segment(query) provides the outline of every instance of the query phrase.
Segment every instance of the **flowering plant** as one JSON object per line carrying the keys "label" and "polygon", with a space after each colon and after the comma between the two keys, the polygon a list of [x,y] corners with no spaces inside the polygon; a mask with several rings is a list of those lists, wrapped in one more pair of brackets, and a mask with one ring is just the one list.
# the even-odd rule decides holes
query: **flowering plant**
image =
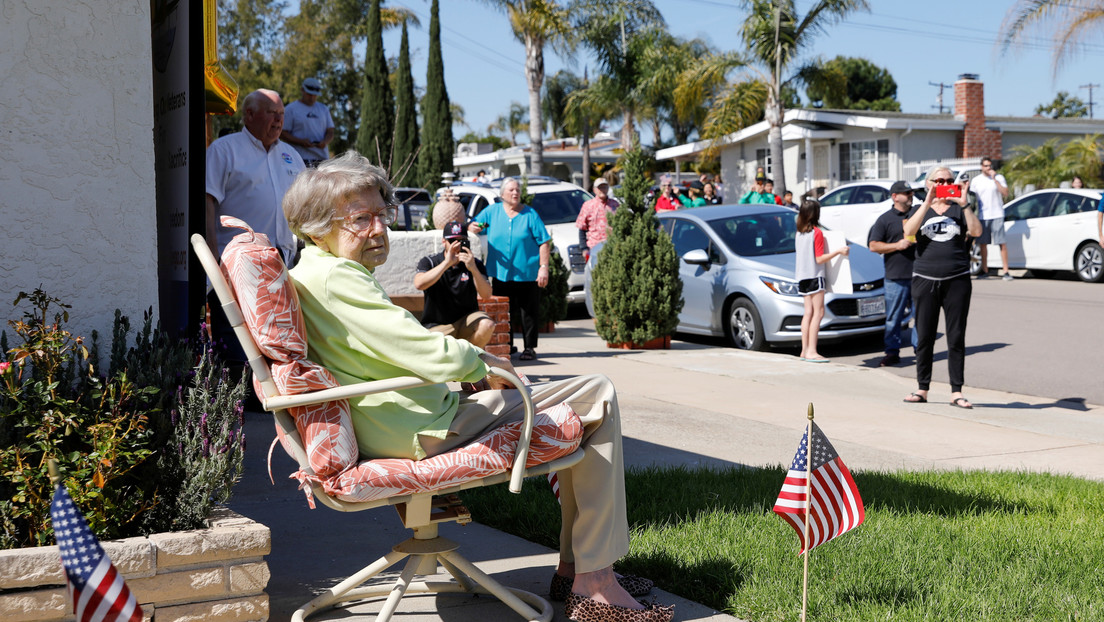
{"label": "flowering plant", "polygon": [[[201,339],[198,353],[194,343],[173,339],[152,327],[152,312],[148,312],[132,347],[128,347],[129,320],[116,311],[108,374],[97,373],[98,333],[92,332],[91,347],[65,329],[69,306],[39,289],[30,294],[20,292],[15,305],[27,300],[33,308],[9,324],[22,343],[9,349],[6,331],[0,338],[0,549],[51,543],[49,504],[52,493],[46,462],[55,459],[64,480],[98,536],[110,539],[175,528],[198,528],[212,504],[225,501],[241,470],[241,404],[246,388],[244,377],[233,383],[213,357],[209,343]],[[220,385],[213,397],[204,392],[213,381]],[[207,486],[188,485],[198,479]]]}

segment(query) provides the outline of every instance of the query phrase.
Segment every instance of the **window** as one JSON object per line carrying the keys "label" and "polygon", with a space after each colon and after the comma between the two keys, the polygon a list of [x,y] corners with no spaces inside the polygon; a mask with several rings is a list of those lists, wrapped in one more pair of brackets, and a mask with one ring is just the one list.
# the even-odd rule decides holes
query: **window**
{"label": "window", "polygon": [[769,148],[767,149],[756,149],[756,158],[757,166],[763,169],[766,175],[772,175],[772,162]]}
{"label": "window", "polygon": [[1077,213],[1081,211],[1088,211],[1082,209],[1082,206],[1088,199],[1079,195],[1064,193],[1058,193],[1051,215],[1055,216],[1059,216]]}
{"label": "window", "polygon": [[671,228],[671,236],[677,255],[681,257],[691,250],[706,250],[711,263],[721,263],[721,257],[713,246],[707,233],[696,224],[682,219],[670,219],[672,223]]}
{"label": "window", "polygon": [[862,204],[879,203],[890,199],[890,194],[888,190],[884,188],[876,186],[862,186],[857,189],[853,198],[852,203]]}
{"label": "window", "polygon": [[833,191],[821,198],[820,202],[822,207],[840,205],[844,205],[852,203],[851,199],[854,189],[853,187],[849,187]]}
{"label": "window", "polygon": [[1005,213],[1005,220],[1010,221],[1041,217],[1047,215],[1049,206],[1054,196],[1052,193],[1042,193],[1025,198],[1008,206]]}
{"label": "window", "polygon": [[841,182],[868,179],[888,178],[889,174],[889,142],[887,138],[879,140],[859,141],[841,144],[839,149],[840,153],[840,167],[839,174]]}

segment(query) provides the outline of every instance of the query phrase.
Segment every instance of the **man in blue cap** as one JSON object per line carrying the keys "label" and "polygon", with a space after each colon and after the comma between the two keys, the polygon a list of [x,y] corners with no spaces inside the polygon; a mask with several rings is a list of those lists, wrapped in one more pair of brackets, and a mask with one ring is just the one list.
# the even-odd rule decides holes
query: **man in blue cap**
{"label": "man in blue cap", "polygon": [[451,221],[445,227],[442,241],[443,252],[420,259],[414,281],[415,288],[424,292],[425,303],[421,320],[423,325],[430,330],[466,340],[480,348],[486,347],[494,333],[495,323],[487,314],[479,310],[477,297],[487,299],[493,295],[484,264],[471,251],[468,235],[461,222]]}

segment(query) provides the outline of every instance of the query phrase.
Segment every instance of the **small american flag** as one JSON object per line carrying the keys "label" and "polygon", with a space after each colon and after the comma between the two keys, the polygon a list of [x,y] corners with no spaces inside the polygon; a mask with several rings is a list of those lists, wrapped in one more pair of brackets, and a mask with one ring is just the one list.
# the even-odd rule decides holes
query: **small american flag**
{"label": "small american flag", "polygon": [[51,517],[76,617],[77,622],[124,621],[141,622],[142,612],[122,577],[116,570],[97,539],[92,533],[80,511],[75,507],[65,487],[57,485],[51,505]]}
{"label": "small american flag", "polygon": [[803,553],[806,548],[804,525],[806,506],[807,477],[809,473],[809,456],[811,452],[812,496],[809,518],[809,549],[824,543],[860,525],[865,517],[863,503],[856,485],[849,471],[831,444],[815,423],[811,423],[813,438],[810,452],[807,431],[803,436],[773,509],[777,514],[797,531]]}

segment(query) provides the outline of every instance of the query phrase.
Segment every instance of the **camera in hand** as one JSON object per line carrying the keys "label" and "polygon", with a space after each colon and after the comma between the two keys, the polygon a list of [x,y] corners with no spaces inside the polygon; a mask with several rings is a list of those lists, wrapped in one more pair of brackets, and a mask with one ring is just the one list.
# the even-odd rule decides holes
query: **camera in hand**
{"label": "camera in hand", "polygon": [[939,185],[935,186],[935,197],[940,199],[951,198],[958,198],[962,196],[962,187],[955,184],[948,184],[944,185]]}

